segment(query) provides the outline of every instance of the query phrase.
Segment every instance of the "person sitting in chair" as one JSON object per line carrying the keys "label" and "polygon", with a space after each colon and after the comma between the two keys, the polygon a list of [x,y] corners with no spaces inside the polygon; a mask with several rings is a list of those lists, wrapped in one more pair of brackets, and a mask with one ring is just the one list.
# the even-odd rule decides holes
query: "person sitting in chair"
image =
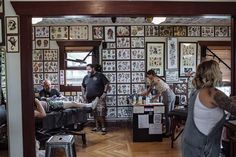
{"label": "person sitting in chair", "polygon": [[63,97],[62,93],[61,95],[60,92],[56,89],[52,88],[51,83],[51,81],[49,80],[44,80],[43,83],[43,88],[39,93],[40,98],[41,100],[45,100],[45,98],[49,98],[54,96],[55,98],[55,96],[58,97]]}

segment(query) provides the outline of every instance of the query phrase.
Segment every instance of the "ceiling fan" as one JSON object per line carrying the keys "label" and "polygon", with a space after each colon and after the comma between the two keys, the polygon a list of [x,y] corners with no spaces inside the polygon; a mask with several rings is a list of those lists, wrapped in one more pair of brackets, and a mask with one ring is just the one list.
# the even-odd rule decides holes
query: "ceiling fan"
{"label": "ceiling fan", "polygon": [[87,64],[87,62],[85,61],[89,56],[93,56],[92,55],[93,50],[92,50],[83,58],[85,59],[65,59],[65,61],[69,61],[76,62],[82,64]]}

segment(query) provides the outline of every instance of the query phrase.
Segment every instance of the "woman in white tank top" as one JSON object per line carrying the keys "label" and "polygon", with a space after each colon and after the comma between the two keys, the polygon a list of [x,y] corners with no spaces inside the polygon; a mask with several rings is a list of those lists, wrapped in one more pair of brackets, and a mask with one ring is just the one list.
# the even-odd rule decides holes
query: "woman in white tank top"
{"label": "woman in white tank top", "polygon": [[148,89],[140,94],[140,95],[147,96],[151,91],[154,88],[154,86],[157,91],[157,95],[155,97],[163,96],[162,102],[164,103],[165,107],[165,119],[166,119],[165,123],[166,129],[166,133],[164,134],[169,137],[171,133],[170,124],[170,118],[168,117],[168,113],[172,110],[174,109],[175,100],[175,96],[174,92],[170,89],[169,85],[156,75],[156,74],[154,70],[150,70],[146,72],[147,76],[151,82],[151,83]]}

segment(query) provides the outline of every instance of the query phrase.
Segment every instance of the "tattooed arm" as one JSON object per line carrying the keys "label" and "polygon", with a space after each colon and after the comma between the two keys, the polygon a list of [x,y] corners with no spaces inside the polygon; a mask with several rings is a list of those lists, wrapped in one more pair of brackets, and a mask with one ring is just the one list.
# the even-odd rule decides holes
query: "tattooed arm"
{"label": "tattooed arm", "polygon": [[220,107],[221,108],[231,113],[234,113],[235,115],[236,111],[236,101],[235,97],[229,97],[226,95],[221,91],[217,89],[211,89],[210,93],[211,91],[213,98],[213,104]]}

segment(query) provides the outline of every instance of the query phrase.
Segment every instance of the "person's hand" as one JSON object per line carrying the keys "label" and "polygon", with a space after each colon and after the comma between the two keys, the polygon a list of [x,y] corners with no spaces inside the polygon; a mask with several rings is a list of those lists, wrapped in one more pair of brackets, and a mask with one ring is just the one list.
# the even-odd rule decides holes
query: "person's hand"
{"label": "person's hand", "polygon": [[107,94],[107,93],[104,92],[101,96],[100,98],[103,99],[105,99]]}

